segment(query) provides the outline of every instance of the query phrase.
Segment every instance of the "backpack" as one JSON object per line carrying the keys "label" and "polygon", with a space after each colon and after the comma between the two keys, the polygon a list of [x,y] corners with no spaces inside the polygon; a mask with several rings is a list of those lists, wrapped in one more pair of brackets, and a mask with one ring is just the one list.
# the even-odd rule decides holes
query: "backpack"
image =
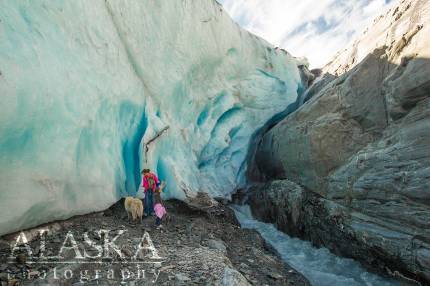
{"label": "backpack", "polygon": [[156,185],[154,177],[151,175],[152,176],[148,176],[147,180],[148,184],[148,189],[154,190]]}

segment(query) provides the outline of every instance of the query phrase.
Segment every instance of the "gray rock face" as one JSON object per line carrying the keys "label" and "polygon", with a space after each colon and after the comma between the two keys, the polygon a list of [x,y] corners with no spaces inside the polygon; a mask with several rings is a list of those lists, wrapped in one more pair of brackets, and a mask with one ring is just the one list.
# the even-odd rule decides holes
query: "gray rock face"
{"label": "gray rock face", "polygon": [[418,280],[430,282],[430,37],[430,1],[404,1],[380,18],[352,46],[341,53],[324,69],[325,75],[315,81],[308,91],[307,102],[264,135],[257,149],[253,169],[260,172],[258,177],[263,181],[286,179],[298,183],[302,188],[290,182],[280,181],[265,186],[268,192],[256,191],[251,200],[254,212],[267,221],[275,222],[279,228],[289,233],[307,238],[319,245],[324,245],[338,253],[359,259],[367,264],[391,271],[397,271]]}
{"label": "gray rock face", "polygon": [[278,229],[290,234],[301,236],[303,232],[303,222],[302,211],[304,191],[302,187],[288,180],[277,180],[263,186],[255,186],[250,189],[251,195],[248,202],[250,203],[253,214],[254,214],[260,219],[267,222],[274,222]]}
{"label": "gray rock face", "polygon": [[388,122],[385,116],[384,102],[381,92],[381,72],[385,67],[384,50],[379,50],[365,58],[365,62],[349,73],[333,81],[325,87],[307,103],[276,126],[264,136],[256,156],[256,161],[263,174],[269,177],[288,178],[322,194],[326,191],[326,177],[334,169],[338,167],[354,154],[376,138],[382,131]]}
{"label": "gray rock face", "polygon": [[299,103],[301,105],[308,101],[315,95],[325,86],[336,78],[335,76],[327,73],[318,78],[316,82],[315,82],[300,96]]}
{"label": "gray rock face", "polygon": [[[250,191],[249,202],[254,216],[263,221],[273,223],[281,230],[291,235],[312,241],[317,246],[324,246],[337,254],[358,259],[370,268],[389,273],[407,282],[411,279],[424,281],[428,280],[428,268],[430,246],[425,239],[428,234],[428,228],[406,227],[403,221],[389,220],[380,216],[375,216],[357,211],[339,202],[327,199],[301,187],[288,180],[277,180],[266,184],[252,187]],[[424,212],[420,215],[425,216],[430,214]]]}
{"label": "gray rock face", "polygon": [[390,115],[393,120],[399,119],[406,115],[419,101],[426,99],[429,95],[430,86],[429,77],[430,71],[429,58],[424,58],[412,59],[405,57],[394,73],[384,81],[384,90],[387,102],[387,107]]}

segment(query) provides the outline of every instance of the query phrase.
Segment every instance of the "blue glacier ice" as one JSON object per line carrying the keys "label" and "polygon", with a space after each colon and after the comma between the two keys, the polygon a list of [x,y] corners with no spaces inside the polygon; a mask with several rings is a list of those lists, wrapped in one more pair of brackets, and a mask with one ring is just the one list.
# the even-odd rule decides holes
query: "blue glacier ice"
{"label": "blue glacier ice", "polygon": [[185,192],[191,194],[202,191],[214,196],[226,196],[243,183],[249,142],[258,130],[271,118],[295,102],[301,86],[297,60],[284,51],[275,48],[263,40],[239,28],[215,0],[178,0],[160,1],[104,0],[12,1],[0,0],[0,92],[2,99],[0,118],[0,235],[53,220],[104,209],[123,196],[135,193],[140,179],[139,170],[144,167],[154,169],[167,184],[166,197],[185,198]]}

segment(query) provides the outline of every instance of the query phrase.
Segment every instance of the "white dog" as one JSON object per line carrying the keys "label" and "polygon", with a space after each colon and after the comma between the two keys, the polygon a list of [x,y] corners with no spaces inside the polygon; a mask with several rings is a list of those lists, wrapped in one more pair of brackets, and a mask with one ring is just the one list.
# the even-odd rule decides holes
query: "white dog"
{"label": "white dog", "polygon": [[127,213],[128,218],[130,221],[130,216],[134,222],[138,217],[140,220],[141,223],[142,221],[144,210],[144,208],[141,200],[136,198],[131,197],[127,197],[126,196],[124,205]]}

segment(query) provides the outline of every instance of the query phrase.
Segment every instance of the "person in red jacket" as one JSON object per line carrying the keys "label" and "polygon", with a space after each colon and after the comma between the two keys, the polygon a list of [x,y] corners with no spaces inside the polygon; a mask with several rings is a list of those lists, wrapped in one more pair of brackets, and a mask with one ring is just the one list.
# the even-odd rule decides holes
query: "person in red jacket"
{"label": "person in red jacket", "polygon": [[145,216],[152,215],[153,215],[154,212],[153,195],[156,190],[160,184],[160,183],[156,175],[148,169],[143,169],[142,174],[142,187],[144,188],[145,192],[145,197],[144,202],[145,206],[144,208]]}

